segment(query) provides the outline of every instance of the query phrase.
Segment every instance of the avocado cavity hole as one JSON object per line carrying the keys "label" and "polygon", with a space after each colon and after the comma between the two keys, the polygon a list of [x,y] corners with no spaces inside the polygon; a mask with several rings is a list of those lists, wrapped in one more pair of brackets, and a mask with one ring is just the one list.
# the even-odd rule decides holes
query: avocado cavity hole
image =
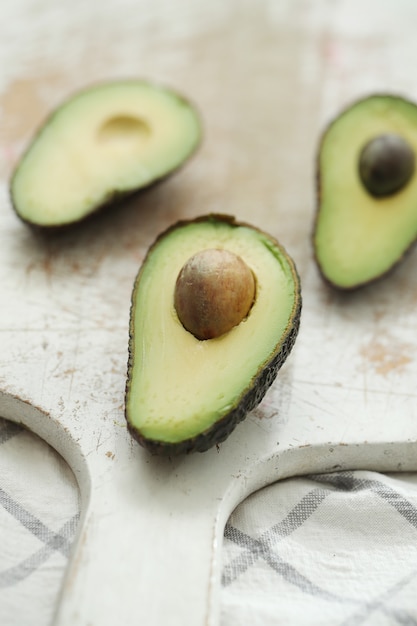
{"label": "avocado cavity hole", "polygon": [[118,146],[126,148],[133,147],[139,143],[148,139],[151,134],[151,128],[145,120],[129,115],[119,115],[107,119],[100,127],[98,131],[98,139],[100,143],[114,146]]}
{"label": "avocado cavity hole", "polygon": [[196,253],[183,265],[176,282],[174,296],[174,304],[178,317],[184,328],[193,334],[197,339],[204,340],[220,337],[242,322],[248,315],[254,303],[256,294],[256,281],[253,273],[241,257],[230,251],[223,249],[207,249]]}

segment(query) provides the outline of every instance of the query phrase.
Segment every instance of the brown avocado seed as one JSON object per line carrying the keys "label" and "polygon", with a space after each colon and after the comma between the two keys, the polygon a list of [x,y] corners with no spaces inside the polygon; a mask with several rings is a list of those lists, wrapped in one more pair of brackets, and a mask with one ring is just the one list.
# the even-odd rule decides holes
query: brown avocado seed
{"label": "brown avocado seed", "polygon": [[254,302],[256,287],[254,275],[242,258],[230,251],[223,249],[205,249],[192,256],[181,269],[176,282],[174,297],[174,304],[178,317],[185,329],[192,333],[197,339],[204,340],[218,337],[226,333],[246,318]]}
{"label": "brown avocado seed", "polygon": [[359,161],[359,174],[363,184],[369,193],[375,197],[381,197],[390,195],[402,189],[409,181],[414,172],[415,162],[414,152],[408,143],[401,136],[394,134],[382,134],[370,140],[362,149]]}

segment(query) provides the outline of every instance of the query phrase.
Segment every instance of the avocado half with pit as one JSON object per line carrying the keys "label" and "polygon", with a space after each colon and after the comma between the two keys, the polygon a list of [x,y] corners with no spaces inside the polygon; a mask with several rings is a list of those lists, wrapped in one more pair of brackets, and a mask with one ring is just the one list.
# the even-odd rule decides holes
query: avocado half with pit
{"label": "avocado half with pit", "polygon": [[353,289],[378,279],[398,264],[417,237],[417,176],[415,170],[415,156],[417,152],[417,106],[403,97],[382,94],[368,97],[358,101],[340,114],[329,126],[324,134],[319,148],[317,181],[318,189],[318,205],[313,236],[315,257],[323,277],[334,287],[346,290]]}
{"label": "avocado half with pit", "polygon": [[131,304],[129,354],[125,406],[128,428],[135,439],[153,454],[172,455],[197,451],[202,452],[226,439],[235,427],[262,399],[293,347],[299,328],[301,305],[300,281],[294,263],[282,247],[274,238],[258,229],[223,215],[206,215],[191,221],[181,221],[161,234],[150,248],[140,269],[134,285]]}
{"label": "avocado half with pit", "polygon": [[99,84],[80,92],[63,104],[52,114],[39,131],[18,163],[11,180],[11,200],[17,213],[25,222],[42,227],[55,227],[77,222],[112,201],[146,187],[176,170],[195,150],[200,142],[201,130],[200,120],[195,108],[180,95],[167,88],[142,80],[127,80]]}

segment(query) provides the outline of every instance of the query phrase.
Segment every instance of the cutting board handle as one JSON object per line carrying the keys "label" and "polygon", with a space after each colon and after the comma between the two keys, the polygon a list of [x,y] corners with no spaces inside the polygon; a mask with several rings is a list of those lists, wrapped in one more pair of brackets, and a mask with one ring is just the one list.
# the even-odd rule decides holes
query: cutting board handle
{"label": "cutting board handle", "polygon": [[[218,560],[225,524],[233,504],[221,497],[222,488],[216,480],[203,486],[192,471],[193,461],[185,468],[177,468],[165,460],[147,458],[140,470],[124,472],[122,464],[112,473],[93,471],[90,490],[80,524],[78,536],[66,575],[53,626],[112,626],[116,623],[131,626],[142,624],[149,626],[205,626],[217,624],[221,568]],[[95,481],[94,476],[100,476],[101,480]]]}

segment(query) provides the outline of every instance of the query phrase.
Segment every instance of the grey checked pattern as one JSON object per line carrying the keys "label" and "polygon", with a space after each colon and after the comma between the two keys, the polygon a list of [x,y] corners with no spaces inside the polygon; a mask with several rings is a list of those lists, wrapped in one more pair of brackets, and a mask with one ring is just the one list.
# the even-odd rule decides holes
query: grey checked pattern
{"label": "grey checked pattern", "polygon": [[[236,509],[225,528],[223,556],[221,626],[264,626],[286,624],[300,626],[315,624],[334,626],[377,626],[382,625],[417,626],[417,531],[417,479],[406,481],[369,472],[338,472],[286,480],[254,494]],[[22,547],[14,554],[10,552],[7,536],[3,535],[0,547],[0,624],[6,626],[47,626],[50,622],[59,586],[48,590],[46,581],[62,578],[79,520],[77,507],[59,524],[54,523],[54,507],[45,515],[39,515],[8,491],[6,477],[0,474],[0,519],[22,537]],[[355,554],[355,544],[350,545],[350,533],[353,543],[361,527],[352,530],[357,515],[361,517],[367,537],[380,534],[388,539],[370,547],[379,558],[371,575],[377,578],[368,594],[364,594],[347,580],[355,577],[355,571],[347,571],[346,585],[333,584],[333,578],[337,578],[338,570],[326,576],[326,568],[332,568],[339,540],[334,534],[340,533],[341,553]],[[23,437],[33,437],[20,427],[0,419],[0,454]],[[42,588],[49,611],[24,607],[25,597],[33,599],[36,587]],[[398,553],[403,561],[394,579],[390,573],[390,542],[392,542],[392,559],[398,562]],[[361,565],[361,549],[358,548],[358,567],[369,567],[370,560]],[[310,552],[317,561],[317,567],[309,567]],[[403,550],[398,550],[403,537],[408,542]],[[320,554],[327,552],[326,558],[320,563]],[[317,548],[314,543],[317,534]]]}
{"label": "grey checked pattern", "polygon": [[[19,467],[10,466],[9,474],[0,474],[0,524],[2,540],[0,546],[0,626],[26,626],[49,624],[52,617],[56,598],[78,525],[79,517],[76,493],[72,499],[74,501],[65,506],[64,515],[69,515],[58,528],[54,530],[57,500],[57,493],[51,494],[51,505],[42,517],[36,513],[37,488],[44,499],[48,489],[42,482],[47,472],[51,452],[48,445],[16,424],[0,419],[0,464],[7,454],[12,457],[10,445],[18,444],[31,453],[35,447],[38,455],[45,455],[44,465],[39,478],[35,470],[31,476],[22,475],[21,479],[28,492],[34,488],[36,493],[29,493],[27,500],[31,502],[30,508],[25,504],[17,500],[9,490],[13,472],[19,473]],[[5,531],[2,526],[6,529],[12,529],[13,537],[5,536]],[[58,463],[66,464],[56,455]],[[19,455],[15,457],[18,465]],[[63,494],[68,493],[68,487]]]}
{"label": "grey checked pattern", "polygon": [[[395,583],[385,587],[381,586],[381,592],[365,600],[341,589],[338,593],[332,593],[319,582],[321,576],[309,577],[298,568],[296,560],[292,561],[282,555],[280,548],[283,541],[304,527],[308,528],[310,518],[316,514],[326,501],[332,507],[332,498],[336,494],[351,494],[350,505],[355,501],[355,494],[366,494],[380,501],[381,509],[380,514],[383,518],[387,508],[391,508],[416,532],[414,539],[417,545],[417,499],[412,502],[382,479],[363,478],[361,472],[338,472],[333,474],[313,475],[306,477],[304,481],[308,486],[308,490],[283,518],[258,535],[245,532],[229,521],[224,534],[226,546],[224,554],[228,555],[227,545],[232,543],[239,547],[239,553],[223,565],[223,586],[227,588],[237,584],[251,567],[254,571],[261,561],[270,568],[271,578],[275,577],[277,594],[281,594],[284,588],[292,587],[300,593],[293,594],[301,603],[306,596],[312,596],[335,607],[334,620],[321,622],[343,626],[358,626],[364,624],[377,624],[382,623],[412,626],[417,624],[417,601],[414,605],[414,611],[395,606],[395,599],[408,587],[413,597],[417,592],[417,549],[410,556],[411,569],[404,563],[404,572],[399,575]],[[288,623],[279,619],[279,605],[283,602],[280,597],[277,602],[277,619],[267,623],[275,624]],[[390,568],[389,547],[387,549],[386,567]],[[295,623],[309,624],[309,616],[304,621]],[[240,505],[243,509],[249,505],[248,501]],[[281,585],[284,580],[287,586]],[[285,481],[289,486],[291,481]],[[250,589],[250,583],[245,586]],[[320,486],[311,488],[315,484]]]}

